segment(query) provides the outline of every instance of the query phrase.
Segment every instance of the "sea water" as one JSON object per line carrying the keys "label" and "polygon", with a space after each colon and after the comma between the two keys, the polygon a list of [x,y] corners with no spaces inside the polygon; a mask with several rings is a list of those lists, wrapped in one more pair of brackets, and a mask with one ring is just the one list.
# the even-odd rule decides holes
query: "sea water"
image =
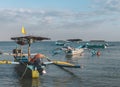
{"label": "sea water", "polygon": [[[7,64],[0,65],[0,87],[120,87],[120,42],[108,42],[108,48],[104,49],[99,49],[99,50],[101,54],[100,56],[94,55],[92,55],[90,50],[86,49],[85,50],[83,54],[84,55],[75,55],[71,57],[65,56],[65,52],[61,52],[55,55],[53,55],[53,50],[59,47],[57,46],[56,46],[54,41],[44,41],[42,42],[38,42],[31,45],[31,53],[42,53],[49,57],[52,60],[56,60],[67,61],[72,62],[72,63],[81,65],[84,68],[76,68],[78,69],[70,68],[61,68],[55,65],[47,65],[46,68],[46,74],[45,74],[38,79],[20,79],[20,78],[14,68],[17,65],[5,65]],[[13,42],[0,42],[0,51],[4,52],[11,53],[14,48],[19,47]],[[0,60],[9,60],[13,61],[14,60],[12,56],[1,55],[0,58]],[[78,46],[81,44],[83,44],[87,42],[82,42],[80,43],[75,43],[69,44],[73,46]],[[22,50],[27,53],[27,48],[25,49]]]}

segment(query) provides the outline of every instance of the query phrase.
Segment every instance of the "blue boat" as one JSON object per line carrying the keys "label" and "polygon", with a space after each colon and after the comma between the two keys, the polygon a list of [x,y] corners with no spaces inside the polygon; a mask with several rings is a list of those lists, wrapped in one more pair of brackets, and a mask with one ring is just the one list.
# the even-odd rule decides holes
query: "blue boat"
{"label": "blue boat", "polygon": [[91,40],[91,41],[85,44],[85,47],[90,49],[95,48],[102,48],[103,49],[108,47],[107,41],[106,43],[104,40]]}
{"label": "blue boat", "polygon": [[103,44],[89,44],[85,46],[87,47],[86,48],[92,49],[93,48],[104,48],[102,49],[107,48],[107,45]]}

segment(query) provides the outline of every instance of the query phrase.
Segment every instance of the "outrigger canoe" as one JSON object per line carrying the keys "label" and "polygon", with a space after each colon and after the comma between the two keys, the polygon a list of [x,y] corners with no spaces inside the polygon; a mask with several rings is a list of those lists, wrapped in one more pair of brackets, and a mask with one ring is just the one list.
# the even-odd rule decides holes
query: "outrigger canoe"
{"label": "outrigger canoe", "polygon": [[[13,53],[14,55],[15,53],[14,58],[15,61],[21,63],[15,66],[17,67],[15,68],[18,73],[22,79],[23,77],[26,78],[24,77],[31,78],[38,78],[39,76],[38,68],[37,70],[36,67],[32,64],[31,64],[29,60],[31,57],[30,49],[32,49],[30,47],[33,42],[45,40],[49,40],[50,38],[43,37],[33,36],[25,36],[21,37],[12,37],[11,39],[15,41],[16,43],[20,45],[20,46],[20,48],[13,49]],[[23,45],[28,45],[28,55],[27,53],[28,56],[21,55],[23,54],[22,51],[22,47],[21,46],[25,46]]]}
{"label": "outrigger canoe", "polygon": [[84,53],[84,48],[80,47],[82,46],[75,48],[68,46],[66,48],[62,48],[65,52],[66,56],[81,55],[82,55],[83,51]]}

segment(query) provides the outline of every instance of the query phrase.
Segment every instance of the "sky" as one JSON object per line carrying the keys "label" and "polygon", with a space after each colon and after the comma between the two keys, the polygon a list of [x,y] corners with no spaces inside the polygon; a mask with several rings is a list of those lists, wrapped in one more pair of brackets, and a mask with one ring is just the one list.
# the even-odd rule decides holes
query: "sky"
{"label": "sky", "polygon": [[22,36],[21,29],[23,25],[27,32],[27,35],[34,35],[48,37],[52,39],[50,40],[63,40],[79,38],[84,40],[82,41],[97,40],[116,41],[120,41],[120,23],[120,0],[0,0],[0,41],[9,41],[11,37],[18,36]]}

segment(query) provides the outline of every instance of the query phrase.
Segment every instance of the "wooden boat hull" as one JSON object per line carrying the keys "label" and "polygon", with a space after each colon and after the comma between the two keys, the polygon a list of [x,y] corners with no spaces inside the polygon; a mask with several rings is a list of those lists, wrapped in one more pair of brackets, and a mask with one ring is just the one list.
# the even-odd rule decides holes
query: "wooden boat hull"
{"label": "wooden boat hull", "polygon": [[[28,68],[24,65],[22,64],[18,64],[20,65],[16,65],[15,68],[16,71],[19,76],[22,77],[23,73],[24,75],[24,78],[32,78],[32,71]],[[25,69],[27,68],[27,70]],[[26,70],[26,72],[24,71]],[[25,75],[24,73],[25,72]]]}
{"label": "wooden boat hull", "polygon": [[[20,77],[21,78],[39,78],[39,72],[36,70],[34,70],[32,65],[22,64],[22,63],[17,65],[16,64],[15,69],[17,73]],[[30,67],[31,67],[31,68],[30,69]]]}

